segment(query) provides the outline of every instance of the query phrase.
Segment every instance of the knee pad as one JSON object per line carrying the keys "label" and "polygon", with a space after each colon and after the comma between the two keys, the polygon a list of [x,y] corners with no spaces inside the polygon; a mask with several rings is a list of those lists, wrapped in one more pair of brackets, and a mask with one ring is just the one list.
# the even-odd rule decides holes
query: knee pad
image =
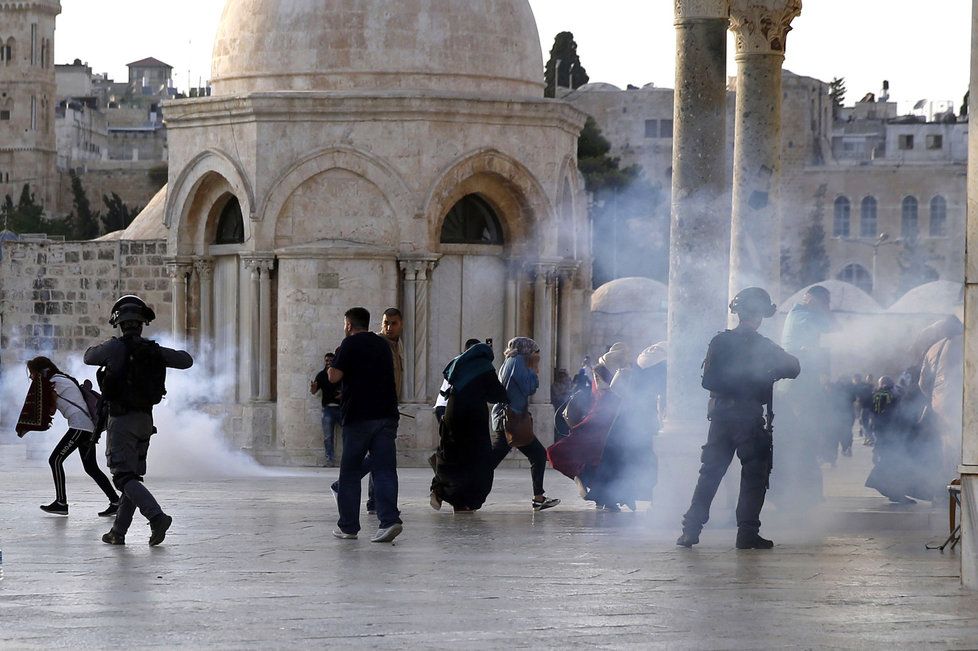
{"label": "knee pad", "polygon": [[141,477],[130,472],[125,472],[117,475],[113,475],[113,483],[120,492],[124,492],[125,485],[134,480],[137,481],[141,481]]}

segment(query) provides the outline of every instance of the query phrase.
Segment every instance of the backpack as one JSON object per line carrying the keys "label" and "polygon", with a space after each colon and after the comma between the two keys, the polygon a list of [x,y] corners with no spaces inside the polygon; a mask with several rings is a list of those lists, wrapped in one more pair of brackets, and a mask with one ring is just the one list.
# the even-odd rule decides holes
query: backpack
{"label": "backpack", "polygon": [[104,398],[111,403],[120,405],[132,411],[152,412],[152,407],[161,402],[166,393],[165,383],[166,373],[166,365],[159,344],[152,340],[137,339],[123,341],[126,346],[126,354],[121,369],[108,368],[100,381]]}

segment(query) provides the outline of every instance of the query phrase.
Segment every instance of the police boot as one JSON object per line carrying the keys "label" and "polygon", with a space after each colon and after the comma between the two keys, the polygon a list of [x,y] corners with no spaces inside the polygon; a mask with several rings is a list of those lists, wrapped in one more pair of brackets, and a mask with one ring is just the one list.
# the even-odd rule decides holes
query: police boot
{"label": "police boot", "polygon": [[676,544],[683,547],[690,548],[694,545],[699,543],[699,530],[684,528],[681,536],[677,540]]}
{"label": "police boot", "polygon": [[773,541],[761,537],[758,532],[752,531],[738,530],[736,545],[736,549],[771,549],[774,545]]}

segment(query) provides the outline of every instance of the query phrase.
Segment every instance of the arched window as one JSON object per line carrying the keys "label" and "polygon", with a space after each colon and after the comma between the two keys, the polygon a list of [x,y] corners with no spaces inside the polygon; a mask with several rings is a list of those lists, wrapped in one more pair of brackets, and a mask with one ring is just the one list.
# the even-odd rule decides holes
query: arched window
{"label": "arched window", "polygon": [[851,210],[851,204],[848,198],[841,196],[835,200],[834,207],[833,237],[849,238],[850,234]]}
{"label": "arched window", "polygon": [[931,237],[947,237],[947,203],[944,197],[939,195],[932,198],[930,205],[930,220],[929,233]]}
{"label": "arched window", "polygon": [[218,245],[223,244],[238,244],[244,242],[244,233],[243,218],[240,205],[238,199],[232,197],[227,203],[222,210],[218,222],[217,231],[214,243]]}
{"label": "arched window", "polygon": [[504,243],[503,234],[499,219],[490,205],[478,195],[471,194],[464,197],[450,210],[443,223],[440,240],[443,244],[479,244],[500,245]]}
{"label": "arched window", "polygon": [[14,40],[11,36],[6,42],[0,41],[0,63],[6,66],[12,64],[14,53]]}
{"label": "arched window", "polygon": [[916,238],[918,234],[918,202],[916,198],[912,196],[908,196],[903,199],[902,205],[901,234],[903,238],[908,239]]}
{"label": "arched window", "polygon": [[860,222],[860,237],[867,238],[875,238],[877,235],[877,202],[874,197],[868,196],[861,201]]}
{"label": "arched window", "polygon": [[872,293],[873,289],[873,280],[870,274],[865,268],[858,264],[853,263],[848,265],[842,269],[837,276],[839,280],[853,284],[868,293]]}

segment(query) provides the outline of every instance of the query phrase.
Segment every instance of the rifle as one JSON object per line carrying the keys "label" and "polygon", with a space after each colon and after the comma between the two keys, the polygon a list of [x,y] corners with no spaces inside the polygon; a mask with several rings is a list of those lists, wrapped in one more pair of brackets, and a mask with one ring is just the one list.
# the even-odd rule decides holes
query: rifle
{"label": "rifle", "polygon": [[773,471],[773,464],[774,460],[773,451],[773,439],[774,429],[773,425],[775,415],[773,409],[773,382],[767,396],[765,419],[765,431],[769,438],[767,453],[768,476],[766,489],[770,489],[770,477]]}

